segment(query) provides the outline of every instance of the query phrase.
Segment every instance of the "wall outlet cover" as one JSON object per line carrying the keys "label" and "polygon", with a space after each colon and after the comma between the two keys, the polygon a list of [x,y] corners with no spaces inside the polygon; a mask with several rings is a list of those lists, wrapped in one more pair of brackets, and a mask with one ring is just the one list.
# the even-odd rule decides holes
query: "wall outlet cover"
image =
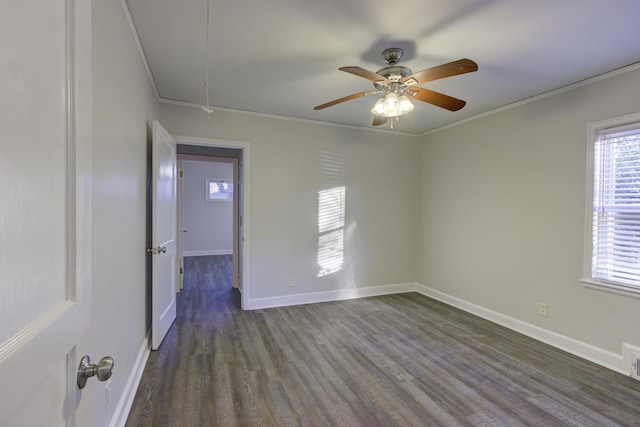
{"label": "wall outlet cover", "polygon": [[538,314],[541,316],[547,317],[548,313],[548,309],[547,304],[543,303],[539,303],[538,308]]}
{"label": "wall outlet cover", "polygon": [[629,368],[630,376],[635,379],[640,380],[640,347],[634,346],[623,342],[623,356],[625,364]]}

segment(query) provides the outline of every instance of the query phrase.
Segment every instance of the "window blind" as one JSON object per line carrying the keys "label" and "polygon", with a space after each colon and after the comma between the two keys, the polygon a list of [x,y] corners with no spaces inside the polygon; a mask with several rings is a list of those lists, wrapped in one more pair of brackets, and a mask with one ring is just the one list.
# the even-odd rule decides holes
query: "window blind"
{"label": "window blind", "polygon": [[634,128],[615,128],[601,131],[594,145],[594,156],[593,247],[592,278],[640,290],[640,129],[637,124]]}

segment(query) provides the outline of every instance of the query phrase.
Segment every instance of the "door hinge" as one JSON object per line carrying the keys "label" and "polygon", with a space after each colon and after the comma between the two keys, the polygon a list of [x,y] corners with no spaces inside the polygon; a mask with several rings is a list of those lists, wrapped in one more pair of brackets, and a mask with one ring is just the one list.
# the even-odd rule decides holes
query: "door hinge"
{"label": "door hinge", "polygon": [[180,270],[180,274],[183,274],[183,269],[181,266]]}
{"label": "door hinge", "polygon": [[182,178],[183,176],[183,172],[181,169],[179,172],[179,177]]}

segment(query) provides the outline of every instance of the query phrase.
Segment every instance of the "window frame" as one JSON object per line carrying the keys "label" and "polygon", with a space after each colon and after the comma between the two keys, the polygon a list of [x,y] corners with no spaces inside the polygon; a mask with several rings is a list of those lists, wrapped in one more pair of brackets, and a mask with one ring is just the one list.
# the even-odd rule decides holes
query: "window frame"
{"label": "window frame", "polygon": [[593,229],[594,223],[593,219],[595,164],[594,165],[595,153],[595,144],[602,132],[608,129],[616,129],[628,126],[634,126],[640,130],[640,113],[628,115],[590,123],[588,124],[587,141],[586,172],[586,196],[584,249],[582,278],[580,280],[585,287],[631,297],[640,298],[640,286],[632,285],[593,277]]}

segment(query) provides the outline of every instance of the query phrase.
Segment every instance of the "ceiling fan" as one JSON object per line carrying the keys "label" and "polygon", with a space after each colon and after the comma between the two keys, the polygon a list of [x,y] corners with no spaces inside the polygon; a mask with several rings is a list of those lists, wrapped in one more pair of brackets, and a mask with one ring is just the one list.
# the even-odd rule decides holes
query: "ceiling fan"
{"label": "ceiling fan", "polygon": [[422,88],[417,85],[424,83],[457,75],[478,71],[478,66],[474,61],[467,59],[462,59],[430,68],[414,73],[407,67],[397,65],[404,52],[401,48],[388,48],[383,51],[381,56],[388,65],[374,73],[358,66],[342,67],[338,69],[372,81],[375,89],[357,93],[316,106],[313,110],[320,110],[344,102],[373,94],[382,93],[382,97],[378,99],[371,111],[374,115],[373,126],[378,126],[386,123],[389,118],[393,119],[414,109],[411,99],[425,102],[452,111],[457,111],[464,107],[466,102],[441,93]]}

